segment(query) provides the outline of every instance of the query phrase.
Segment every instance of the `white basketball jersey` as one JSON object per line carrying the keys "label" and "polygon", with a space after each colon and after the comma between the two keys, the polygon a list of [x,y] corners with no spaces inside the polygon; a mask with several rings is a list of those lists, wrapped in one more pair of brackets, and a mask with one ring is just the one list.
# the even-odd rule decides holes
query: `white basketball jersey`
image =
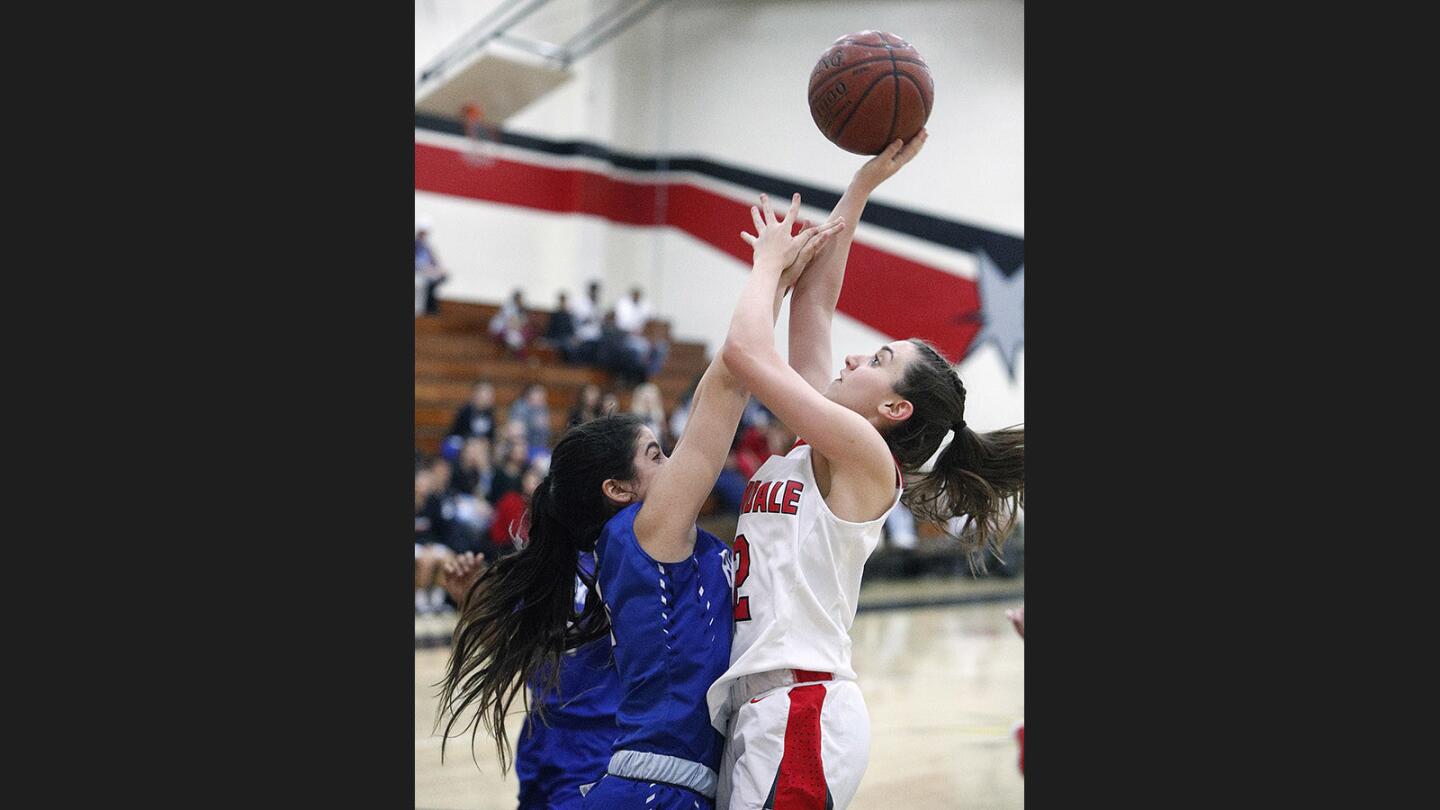
{"label": "white basketball jersey", "polygon": [[732,599],[736,613],[729,668],[706,692],[713,726],[724,733],[732,709],[729,697],[733,680],[765,671],[792,669],[832,673],[834,678],[854,679],[849,631],[855,617],[864,563],[880,541],[883,523],[902,495],[898,471],[895,498],[882,516],[859,524],[836,518],[822,498],[811,465],[812,447],[801,441],[784,456],[771,456],[753,475],[743,496],[734,547]]}

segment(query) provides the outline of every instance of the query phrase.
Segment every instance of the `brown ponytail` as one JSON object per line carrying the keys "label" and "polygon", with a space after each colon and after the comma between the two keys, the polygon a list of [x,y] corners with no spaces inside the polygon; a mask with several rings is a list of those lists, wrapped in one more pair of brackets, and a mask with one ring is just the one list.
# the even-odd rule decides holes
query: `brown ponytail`
{"label": "brown ponytail", "polygon": [[[904,503],[918,517],[946,527],[951,518],[964,517],[961,529],[953,535],[967,552],[986,551],[998,557],[1024,503],[1024,428],[1019,426],[983,433],[971,431],[964,421],[966,389],[952,367],[934,347],[919,339],[910,339],[919,356],[907,368],[895,391],[913,404],[912,416],[886,433],[886,440],[908,478]],[[955,436],[939,454],[928,473],[920,472],[952,430]]]}

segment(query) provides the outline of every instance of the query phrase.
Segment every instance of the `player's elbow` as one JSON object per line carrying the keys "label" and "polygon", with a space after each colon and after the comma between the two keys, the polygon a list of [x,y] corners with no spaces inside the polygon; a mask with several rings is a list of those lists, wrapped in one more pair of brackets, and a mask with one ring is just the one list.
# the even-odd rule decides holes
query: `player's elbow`
{"label": "player's elbow", "polygon": [[721,359],[727,369],[736,376],[743,378],[748,370],[754,366],[753,348],[749,347],[732,335],[728,335],[721,349]]}

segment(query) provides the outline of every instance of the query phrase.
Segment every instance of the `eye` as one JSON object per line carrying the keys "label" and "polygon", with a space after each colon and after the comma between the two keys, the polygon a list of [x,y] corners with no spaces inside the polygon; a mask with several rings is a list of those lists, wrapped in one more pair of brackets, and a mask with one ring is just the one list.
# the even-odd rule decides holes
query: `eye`
{"label": "eye", "polygon": [[871,357],[870,365],[879,365],[880,359],[877,352],[877,354]]}

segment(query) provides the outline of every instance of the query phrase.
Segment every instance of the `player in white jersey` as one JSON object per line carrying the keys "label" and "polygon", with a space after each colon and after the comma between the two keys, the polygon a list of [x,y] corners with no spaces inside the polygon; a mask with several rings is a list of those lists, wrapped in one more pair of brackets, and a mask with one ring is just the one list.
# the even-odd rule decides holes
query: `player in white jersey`
{"label": "player in white jersey", "polygon": [[[960,538],[966,547],[998,551],[1023,501],[1023,428],[977,434],[964,424],[965,388],[949,363],[931,345],[916,339],[893,341],[866,355],[849,355],[838,377],[831,379],[830,324],[842,284],[853,228],[843,228],[815,255],[794,288],[791,304],[788,366],[776,351],[770,305],[784,269],[775,262],[773,245],[788,239],[800,200],[795,194],[788,216],[778,220],[763,194],[760,208],[751,208],[758,235],[742,234],[755,249],[754,263],[721,353],[726,365],[801,441],[784,457],[772,457],[754,474],[743,500],[734,547],[735,628],[729,668],[706,693],[713,725],[727,735],[716,808],[786,808],[824,810],[847,807],[859,786],[869,756],[869,719],[851,662],[850,637],[864,563],[879,541],[884,521],[901,498],[919,516],[940,523],[957,514],[968,516]],[[897,142],[858,169],[829,222],[857,223],[871,191],[916,156],[928,136],[923,130],[907,144]],[[896,290],[896,295],[918,295],[924,291]]]}

